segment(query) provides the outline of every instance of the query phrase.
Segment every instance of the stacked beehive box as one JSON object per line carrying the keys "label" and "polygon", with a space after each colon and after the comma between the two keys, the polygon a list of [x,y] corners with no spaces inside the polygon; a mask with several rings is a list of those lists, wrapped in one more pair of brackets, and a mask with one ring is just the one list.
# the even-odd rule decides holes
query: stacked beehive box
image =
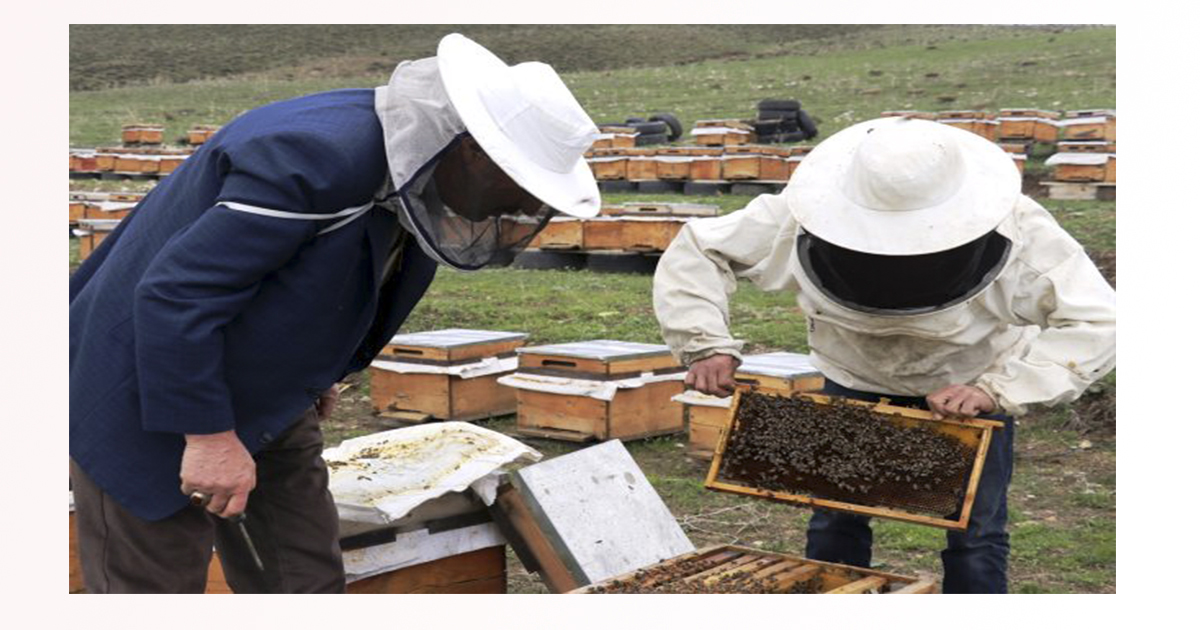
{"label": "stacked beehive box", "polygon": [[124,144],[129,145],[157,145],[163,142],[164,127],[162,125],[144,124],[123,125],[121,137]]}
{"label": "stacked beehive box", "polygon": [[988,112],[968,110],[940,111],[937,120],[941,123],[956,127],[969,131],[994,142],[998,139],[999,129],[999,123],[994,115]]}
{"label": "stacked beehive box", "polygon": [[1059,132],[1058,122],[1061,114],[1052,111],[1036,109],[1020,109],[1010,108],[1001,110],[997,119],[999,124],[998,133],[999,140],[1005,142],[1032,142],[1051,143],[1057,140]]}
{"label": "stacked beehive box", "polygon": [[519,348],[519,370],[514,374],[501,378],[499,383],[517,389],[518,411],[517,431],[524,435],[576,441],[641,438],[682,431],[684,425],[682,406],[670,399],[683,390],[684,369],[674,359],[666,346],[605,340]]}
{"label": "stacked beehive box", "polygon": [[220,128],[218,125],[209,125],[197,124],[187,131],[187,140],[189,144],[194,146],[202,144],[214,135]]}
{"label": "stacked beehive box", "polygon": [[509,414],[516,410],[516,398],[511,389],[499,386],[496,379],[517,369],[516,349],[525,344],[528,334],[522,333],[459,329],[446,329],[394,336],[372,364],[370,370],[372,404],[377,414],[407,422],[422,422],[430,419],[468,421]]}
{"label": "stacked beehive box", "polygon": [[790,156],[791,149],[786,148],[747,144],[727,147],[721,163],[721,178],[725,180],[785,181],[788,177],[788,168],[786,159]]}
{"label": "stacked beehive box", "polygon": [[736,119],[710,119],[696,121],[695,126],[690,132],[694,139],[695,143],[704,146],[723,146],[747,144],[754,140],[754,130],[752,126]]}

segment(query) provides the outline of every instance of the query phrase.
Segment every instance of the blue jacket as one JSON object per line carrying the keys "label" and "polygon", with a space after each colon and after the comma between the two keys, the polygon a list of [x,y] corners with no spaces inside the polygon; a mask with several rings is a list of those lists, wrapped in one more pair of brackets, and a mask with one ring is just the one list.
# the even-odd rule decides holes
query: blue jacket
{"label": "blue jacket", "polygon": [[[437,267],[416,245],[405,248],[399,270],[381,287],[384,263],[400,227],[394,214],[370,204],[389,172],[372,90],[338,90],[271,104],[251,111],[230,122],[152,191],[70,278],[70,455],[100,487],[137,516],[153,521],[171,515],[187,503],[180,491],[179,468],[186,434],[234,430],[252,454],[284,431],[323,391],[349,373],[363,369],[391,337],[427,289]],[[322,218],[365,205],[362,215],[331,230],[342,218]]]}

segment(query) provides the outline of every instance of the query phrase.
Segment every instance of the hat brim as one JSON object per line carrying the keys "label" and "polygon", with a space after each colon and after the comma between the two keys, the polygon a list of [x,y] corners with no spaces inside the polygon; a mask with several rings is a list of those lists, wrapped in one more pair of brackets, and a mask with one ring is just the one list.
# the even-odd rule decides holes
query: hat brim
{"label": "hat brim", "polygon": [[590,167],[583,157],[566,173],[545,169],[524,156],[520,146],[510,140],[498,127],[487,110],[476,88],[475,77],[508,72],[510,67],[485,48],[461,35],[452,34],[443,38],[439,44],[437,54],[438,65],[444,87],[451,102],[470,134],[487,154],[515,183],[553,209],[575,217],[590,218],[598,215],[600,208],[600,192]]}
{"label": "hat brim", "polygon": [[955,193],[936,205],[907,212],[880,211],[857,204],[843,192],[848,171],[858,146],[873,129],[903,121],[899,116],[860,123],[837,133],[820,144],[803,159],[790,180],[786,191],[788,206],[803,230],[838,246],[860,252],[884,255],[918,255],[948,250],[976,239],[996,228],[1013,209],[1021,193],[1021,176],[1012,158],[997,145],[978,135],[952,126],[924,121],[909,122],[940,125],[945,133],[952,135],[963,152],[967,168],[962,184]]}

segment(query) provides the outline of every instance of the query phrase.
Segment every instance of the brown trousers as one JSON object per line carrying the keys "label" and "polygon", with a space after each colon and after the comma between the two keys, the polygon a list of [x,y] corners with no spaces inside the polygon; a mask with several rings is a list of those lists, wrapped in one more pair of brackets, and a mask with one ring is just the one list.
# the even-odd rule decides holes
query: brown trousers
{"label": "brown trousers", "polygon": [[146,521],[128,512],[94,484],[72,460],[71,477],[75,500],[79,550],[86,591],[93,593],[203,593],[206,587],[208,566],[215,545],[228,584],[235,593],[345,593],[345,579],[338,537],[338,514],[328,487],[328,471],[321,456],[323,441],[316,410],[309,410],[286,432],[254,456],[257,463],[257,484],[249,497],[245,523],[266,570],[259,572],[237,527],[193,505],[161,521]]}

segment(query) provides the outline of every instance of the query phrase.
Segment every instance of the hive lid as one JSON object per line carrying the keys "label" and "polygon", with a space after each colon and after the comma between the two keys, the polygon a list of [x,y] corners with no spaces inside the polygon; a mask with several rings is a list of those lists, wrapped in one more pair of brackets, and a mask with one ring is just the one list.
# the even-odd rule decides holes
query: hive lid
{"label": "hive lid", "polygon": [[775,352],[765,354],[744,356],[742,364],[738,367],[737,372],[742,373],[785,378],[792,378],[804,376],[819,376],[820,372],[813,366],[810,356],[806,354],[783,352]]}
{"label": "hive lid", "polygon": [[395,345],[446,348],[466,346],[479,344],[521,340],[528,337],[527,333],[465,329],[445,329],[439,330],[396,335],[390,340],[389,345]]}
{"label": "hive lid", "polygon": [[592,340],[588,341],[520,348],[516,351],[521,354],[538,354],[604,360],[624,359],[664,355],[669,353],[669,349],[666,345],[607,340]]}

